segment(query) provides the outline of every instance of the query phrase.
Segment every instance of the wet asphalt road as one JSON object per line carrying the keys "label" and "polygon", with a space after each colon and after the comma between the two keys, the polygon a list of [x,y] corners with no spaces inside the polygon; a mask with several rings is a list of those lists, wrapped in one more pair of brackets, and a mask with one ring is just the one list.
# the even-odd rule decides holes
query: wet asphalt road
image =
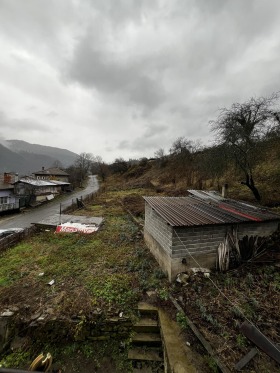
{"label": "wet asphalt road", "polygon": [[40,221],[51,215],[58,214],[60,211],[60,202],[62,206],[62,210],[71,205],[72,204],[72,200],[76,201],[76,198],[80,198],[97,191],[99,187],[98,182],[96,176],[90,176],[87,187],[79,192],[75,192],[68,195],[58,201],[53,201],[48,204],[30,210],[23,213],[19,213],[15,215],[9,215],[5,217],[3,216],[0,221],[0,229],[15,228],[29,228],[32,224]]}

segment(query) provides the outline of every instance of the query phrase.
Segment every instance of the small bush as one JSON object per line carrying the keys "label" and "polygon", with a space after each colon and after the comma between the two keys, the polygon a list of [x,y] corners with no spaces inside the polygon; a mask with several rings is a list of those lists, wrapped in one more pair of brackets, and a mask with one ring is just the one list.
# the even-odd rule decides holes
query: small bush
{"label": "small bush", "polygon": [[187,329],[188,327],[188,322],[184,313],[182,312],[178,312],[176,315],[176,320],[182,329]]}

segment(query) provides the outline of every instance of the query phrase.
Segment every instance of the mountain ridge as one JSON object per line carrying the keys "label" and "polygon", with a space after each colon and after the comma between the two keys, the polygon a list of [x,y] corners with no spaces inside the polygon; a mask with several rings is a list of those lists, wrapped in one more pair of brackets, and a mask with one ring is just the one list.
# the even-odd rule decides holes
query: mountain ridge
{"label": "mountain ridge", "polygon": [[2,143],[0,143],[0,172],[15,172],[21,174],[19,175],[28,174],[37,171],[43,167],[48,168],[58,161],[64,168],[73,164],[78,155],[75,153],[65,149],[37,144],[32,144],[22,140],[11,139],[13,140],[6,140]]}

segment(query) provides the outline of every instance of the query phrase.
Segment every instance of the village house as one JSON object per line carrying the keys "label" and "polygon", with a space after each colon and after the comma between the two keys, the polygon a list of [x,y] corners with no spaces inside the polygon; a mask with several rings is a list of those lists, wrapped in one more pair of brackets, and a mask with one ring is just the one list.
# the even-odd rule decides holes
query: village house
{"label": "village house", "polygon": [[161,267],[168,275],[170,281],[174,279],[178,273],[183,272],[192,267],[204,267],[212,269],[216,267],[217,255],[220,244],[224,242],[229,233],[234,238],[236,246],[245,236],[252,237],[267,237],[279,229],[280,216],[265,209],[222,197],[217,192],[189,191],[192,195],[185,197],[145,197],[145,218],[144,237],[147,245]]}
{"label": "village house", "polygon": [[45,180],[37,179],[33,177],[28,176],[22,178],[18,181],[14,183],[14,191],[16,195],[26,200],[26,205],[31,205],[35,203],[42,202],[53,199],[57,195],[61,193],[65,187],[69,187],[70,184],[67,182],[55,180]]}
{"label": "village house", "polygon": [[62,170],[56,167],[54,167],[46,169],[43,167],[42,166],[42,170],[35,172],[32,173],[36,179],[41,180],[54,180],[68,183],[69,179],[69,174]]}
{"label": "village house", "polygon": [[5,173],[0,175],[0,212],[14,211],[19,209],[20,206],[18,197],[14,195],[14,186],[11,184],[16,181],[18,177],[18,175],[14,173],[9,173]]}

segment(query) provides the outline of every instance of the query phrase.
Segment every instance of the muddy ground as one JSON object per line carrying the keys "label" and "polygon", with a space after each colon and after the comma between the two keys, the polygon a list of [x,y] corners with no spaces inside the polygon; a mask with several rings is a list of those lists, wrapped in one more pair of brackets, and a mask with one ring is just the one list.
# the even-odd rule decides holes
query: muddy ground
{"label": "muddy ground", "polygon": [[[280,342],[280,276],[278,264],[247,264],[226,274],[211,273],[211,281],[200,274],[191,276],[187,285],[178,284],[173,287],[172,293],[184,310],[186,314],[197,327],[204,337],[215,350],[219,359],[233,372],[235,364],[252,349],[255,345],[242,334],[240,327],[244,321],[249,321],[259,329],[265,336],[276,344]],[[260,350],[257,355],[242,371],[248,373],[256,372],[260,373],[265,372],[270,373],[280,371],[280,365]],[[187,331],[187,338],[194,344],[193,334]]]}

